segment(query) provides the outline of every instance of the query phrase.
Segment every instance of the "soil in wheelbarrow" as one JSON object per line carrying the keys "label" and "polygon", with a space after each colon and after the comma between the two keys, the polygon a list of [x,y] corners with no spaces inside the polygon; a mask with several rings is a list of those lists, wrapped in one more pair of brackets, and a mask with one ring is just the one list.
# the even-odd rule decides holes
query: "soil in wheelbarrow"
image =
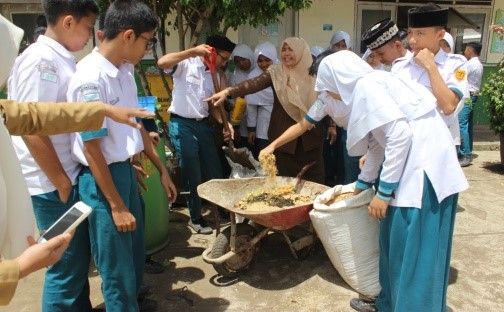
{"label": "soil in wheelbarrow", "polygon": [[314,199],[315,195],[313,196],[302,195],[295,192],[294,185],[286,185],[268,189],[262,189],[254,191],[248,194],[235,205],[235,207],[244,210],[267,212],[277,211],[280,209],[312,203]]}

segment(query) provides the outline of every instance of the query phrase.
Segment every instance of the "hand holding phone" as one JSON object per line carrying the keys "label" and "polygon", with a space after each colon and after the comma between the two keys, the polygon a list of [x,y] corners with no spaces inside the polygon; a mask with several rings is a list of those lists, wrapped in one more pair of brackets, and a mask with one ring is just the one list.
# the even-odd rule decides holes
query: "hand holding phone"
{"label": "hand holding phone", "polygon": [[88,215],[92,212],[92,208],[80,201],[75,204],[69,209],[50,227],[41,235],[37,242],[39,243],[47,241],[61,234],[69,232],[75,229],[81,222],[85,220]]}

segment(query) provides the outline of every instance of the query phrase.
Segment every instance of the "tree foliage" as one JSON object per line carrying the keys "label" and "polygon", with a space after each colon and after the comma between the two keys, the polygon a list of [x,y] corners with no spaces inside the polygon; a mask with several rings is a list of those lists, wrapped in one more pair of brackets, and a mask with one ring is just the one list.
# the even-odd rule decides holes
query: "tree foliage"
{"label": "tree foliage", "polygon": [[482,96],[484,96],[484,101],[489,112],[490,118],[490,125],[493,130],[497,133],[504,133],[504,64],[501,63],[496,71],[490,74],[482,89]]}
{"label": "tree foliage", "polygon": [[[155,10],[161,21],[165,21],[169,15],[175,16],[175,22],[171,24],[166,28],[163,22],[160,29],[160,34],[167,35],[173,35],[172,30],[179,36],[179,49],[182,50],[202,41],[205,35],[218,33],[225,34],[229,28],[236,29],[238,26],[247,24],[255,27],[261,25],[266,25],[278,21],[278,18],[284,14],[287,9],[300,10],[308,7],[312,4],[312,0],[142,0]],[[106,8],[111,0],[100,0],[100,8]],[[164,51],[164,36],[159,36],[161,41],[161,45]]]}

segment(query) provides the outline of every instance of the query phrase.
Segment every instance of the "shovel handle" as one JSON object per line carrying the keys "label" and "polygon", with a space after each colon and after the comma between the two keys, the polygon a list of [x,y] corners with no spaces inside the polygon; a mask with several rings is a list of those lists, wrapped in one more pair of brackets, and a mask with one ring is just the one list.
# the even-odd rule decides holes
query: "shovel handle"
{"label": "shovel handle", "polygon": [[296,191],[301,183],[303,177],[306,173],[316,162],[317,161],[312,161],[303,167],[297,175],[296,178],[297,180],[294,188]]}

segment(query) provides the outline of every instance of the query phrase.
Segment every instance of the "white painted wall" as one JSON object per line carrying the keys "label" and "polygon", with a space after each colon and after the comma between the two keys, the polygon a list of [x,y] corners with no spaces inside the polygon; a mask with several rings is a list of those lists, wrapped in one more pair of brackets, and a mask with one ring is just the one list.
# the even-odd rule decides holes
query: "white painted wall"
{"label": "white painted wall", "polygon": [[[329,46],[330,38],[335,31],[342,30],[348,32],[352,37],[354,43],[355,41],[355,0],[314,0],[312,5],[309,9],[303,10],[299,12],[299,36],[305,39],[311,46],[318,45],[325,48]],[[323,24],[333,24],[333,31],[323,31]]]}

